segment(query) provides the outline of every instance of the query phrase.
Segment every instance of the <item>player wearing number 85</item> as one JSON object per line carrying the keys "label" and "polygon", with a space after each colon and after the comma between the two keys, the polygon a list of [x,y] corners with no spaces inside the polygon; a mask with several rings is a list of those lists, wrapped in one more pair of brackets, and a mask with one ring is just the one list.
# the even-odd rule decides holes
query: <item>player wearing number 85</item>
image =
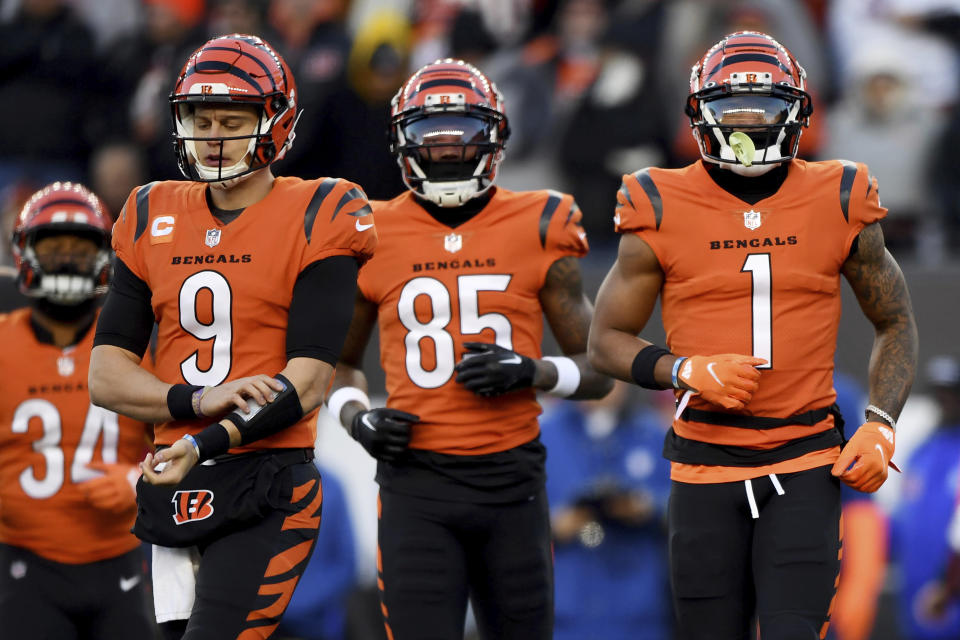
{"label": "player wearing number 85", "polygon": [[13,247],[20,289],[31,301],[30,307],[0,316],[0,488],[0,622],[3,638],[149,638],[154,630],[145,598],[143,562],[139,542],[129,531],[137,511],[133,484],[138,476],[137,463],[147,447],[148,426],[91,404],[86,382],[99,302],[110,279],[110,221],[98,197],[79,184],[56,182],[38,191],[26,202],[13,231]]}
{"label": "player wearing number 85", "polygon": [[[601,287],[589,342],[590,360],[597,369],[648,388],[675,389],[679,405],[663,451],[672,462],[669,525],[671,580],[680,638],[747,638],[756,618],[763,638],[824,638],[840,561],[840,480],[861,491],[875,491],[885,479],[894,447],[893,424],[907,398],[916,366],[917,334],[904,277],[884,245],[877,182],[863,165],[845,161],[805,162],[795,158],[799,137],[813,110],[803,69],[782,45],[763,33],[738,32],[721,39],[693,68],[687,111],[703,160],[678,170],[648,168],[623,177],[614,218],[621,239],[618,257]],[[870,396],[865,422],[844,446],[832,379],[840,307],[840,274],[846,278],[876,333],[869,370]],[[639,337],[659,296],[669,351]]]}
{"label": "player wearing number 85", "polygon": [[[379,461],[377,479],[380,485],[379,583],[387,634],[397,640],[462,637],[468,593],[471,599],[484,638],[533,640],[552,637],[553,597],[548,508],[544,490],[544,448],[539,439],[537,389],[575,398],[603,397],[613,384],[586,365],[585,348],[592,307],[582,290],[577,258],[588,252],[579,209],[569,195],[548,191],[513,192],[492,186],[509,132],[501,95],[484,74],[464,61],[439,60],[418,70],[394,97],[390,137],[409,192],[374,206],[381,242],[376,256],[360,271],[358,299],[328,405],[355,438]],[[370,409],[361,363],[363,352],[379,320],[381,363],[386,373],[387,408]],[[565,357],[541,358],[544,313]]]}
{"label": "player wearing number 85", "polygon": [[[371,256],[377,240],[370,208],[360,187],[334,177],[307,181],[273,176],[271,167],[293,143],[299,97],[291,70],[271,46],[258,37],[237,34],[212,39],[191,55],[176,81],[170,101],[180,168],[189,181],[155,182],[133,190],[114,228],[115,277],[97,328],[90,373],[90,393],[96,403],[156,424],[157,453],[144,459],[134,534],[154,544],[154,589],[156,616],[168,638],[270,637],[312,552],[320,521],[322,490],[313,459],[315,413],[329,382],[350,321],[359,265]],[[155,375],[138,368],[156,320]]]}

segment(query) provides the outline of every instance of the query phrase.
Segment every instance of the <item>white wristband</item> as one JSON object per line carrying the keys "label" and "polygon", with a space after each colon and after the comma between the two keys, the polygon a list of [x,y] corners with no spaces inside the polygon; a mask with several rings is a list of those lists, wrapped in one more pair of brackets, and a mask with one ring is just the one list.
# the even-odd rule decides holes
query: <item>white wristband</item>
{"label": "white wristband", "polygon": [[562,397],[567,397],[575,393],[580,384],[581,376],[579,368],[571,358],[567,357],[546,356],[541,359],[550,362],[555,365],[557,372],[557,381],[554,387],[546,391],[554,395]]}
{"label": "white wristband", "polygon": [[356,387],[352,387],[346,386],[336,390],[327,398],[327,406],[329,411],[339,423],[342,409],[347,402],[356,401],[363,405],[367,411],[371,408],[370,400],[364,391]]}

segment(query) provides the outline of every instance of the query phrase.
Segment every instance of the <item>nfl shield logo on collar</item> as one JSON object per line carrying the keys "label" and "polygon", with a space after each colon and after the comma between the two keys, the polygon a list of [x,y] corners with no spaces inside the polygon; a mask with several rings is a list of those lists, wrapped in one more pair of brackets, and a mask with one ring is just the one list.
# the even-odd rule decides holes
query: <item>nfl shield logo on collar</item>
{"label": "nfl shield logo on collar", "polygon": [[744,223],[745,227],[750,230],[756,230],[761,224],[761,213],[756,211],[752,210],[743,213]]}
{"label": "nfl shield logo on collar", "polygon": [[444,237],[444,249],[450,253],[454,253],[458,251],[462,248],[462,235],[455,233],[450,233]]}
{"label": "nfl shield logo on collar", "polygon": [[210,247],[214,247],[218,245],[220,241],[221,233],[221,229],[207,229],[205,236],[205,242],[206,246]]}

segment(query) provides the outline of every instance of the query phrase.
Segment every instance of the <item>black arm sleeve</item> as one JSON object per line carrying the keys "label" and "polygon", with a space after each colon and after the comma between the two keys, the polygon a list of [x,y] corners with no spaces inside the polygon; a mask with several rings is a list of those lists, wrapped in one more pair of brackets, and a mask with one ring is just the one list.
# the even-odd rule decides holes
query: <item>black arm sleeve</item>
{"label": "black arm sleeve", "polygon": [[94,340],[94,346],[104,344],[120,347],[142,357],[148,345],[154,324],[154,315],[151,303],[152,294],[147,284],[133,273],[118,257],[114,262],[112,279],[105,303],[99,317]]}
{"label": "black arm sleeve", "polygon": [[287,358],[306,357],[321,360],[335,366],[343,346],[352,317],[359,265],[353,256],[331,256],[308,265],[299,275],[294,287],[289,313],[286,341]]}

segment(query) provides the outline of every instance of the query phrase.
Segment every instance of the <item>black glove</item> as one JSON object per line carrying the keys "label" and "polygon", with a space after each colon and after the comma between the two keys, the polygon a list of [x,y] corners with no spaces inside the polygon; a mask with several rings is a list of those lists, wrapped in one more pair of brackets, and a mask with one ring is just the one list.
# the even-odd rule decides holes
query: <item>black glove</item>
{"label": "black glove", "polygon": [[535,364],[532,359],[494,344],[473,342],[463,344],[467,350],[463,358],[455,367],[457,373],[456,382],[463,384],[467,389],[481,396],[489,397],[532,386],[535,372]]}
{"label": "black glove", "polygon": [[351,422],[350,435],[356,440],[377,460],[393,461],[406,450],[410,437],[411,424],[419,420],[419,416],[398,410],[386,408],[378,408],[366,411],[362,411],[356,414]]}

